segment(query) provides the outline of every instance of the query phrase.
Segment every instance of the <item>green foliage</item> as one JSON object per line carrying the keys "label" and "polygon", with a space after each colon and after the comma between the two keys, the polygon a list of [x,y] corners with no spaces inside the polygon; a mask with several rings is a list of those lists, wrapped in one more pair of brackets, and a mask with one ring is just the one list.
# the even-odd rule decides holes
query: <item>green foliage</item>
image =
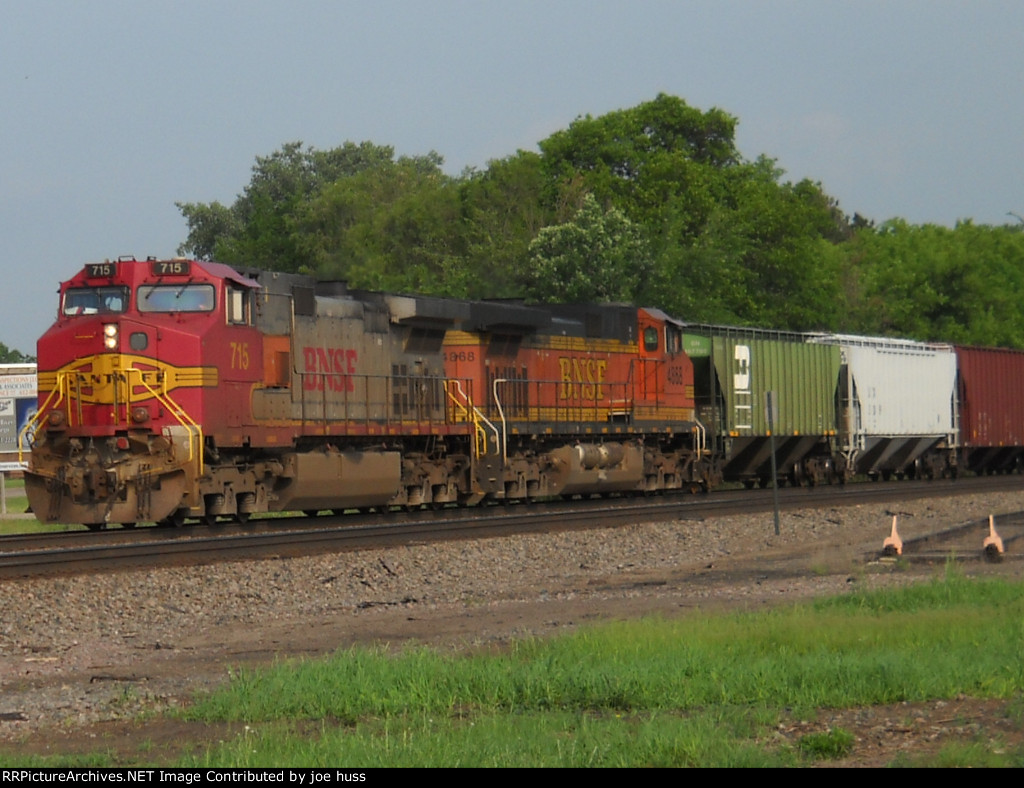
{"label": "green foliage", "polygon": [[[524,640],[502,654],[445,655],[420,647],[397,653],[351,649],[325,661],[294,663],[234,676],[230,687],[210,694],[183,712],[190,719],[245,722],[245,735],[207,753],[196,765],[345,764],[407,766],[666,766],[789,765],[849,755],[855,739],[842,728],[806,734],[792,748],[767,745],[781,718],[817,709],[949,698],[958,696],[1019,698],[1024,676],[1021,585],[999,581],[971,580],[952,574],[926,585],[839,598],[834,602],[761,612],[712,617],[696,614],[674,621],[652,620],[614,623],[550,641]],[[1020,751],[992,760],[991,746],[950,762],[1020,764]]]}
{"label": "green foliage", "polygon": [[8,348],[6,344],[0,342],[0,363],[7,364],[34,363],[35,357],[21,352],[15,349]]}
{"label": "green foliage", "polygon": [[529,297],[536,300],[627,301],[658,308],[687,321],[761,326],[785,330],[827,330],[1024,348],[1024,313],[1016,306],[1024,295],[1024,223],[994,228],[963,221],[954,228],[847,217],[817,182],[785,182],[783,171],[766,155],[746,160],[735,145],[736,118],[716,107],[704,112],[662,93],[653,100],[597,117],[583,116],[538,143],[539,153],[521,151],[455,177],[444,174],[439,154],[396,158],[393,148],[363,141],[321,151],[294,141],[254,163],[251,179],[233,204],[178,203],[189,229],[178,253],[245,266],[309,273],[324,279],[344,278],[357,287],[473,298]]}
{"label": "green foliage", "polygon": [[556,641],[524,641],[504,655],[446,656],[421,648],[390,656],[386,651],[349,650],[328,661],[302,663],[236,676],[230,689],[210,696],[189,713],[195,717],[250,721],[328,717],[352,722],[370,715],[393,715],[411,711],[439,715],[457,709],[525,711],[550,709],[628,712],[756,704],[809,708],[948,698],[964,692],[978,697],[1012,698],[1023,686],[1024,594],[1020,585],[951,579],[935,581],[923,591],[909,589],[907,603],[899,607],[900,591],[886,592],[881,603],[868,593],[864,608],[839,603],[706,619],[693,616],[677,622],[626,622],[584,631]]}
{"label": "green foliage", "polygon": [[525,271],[526,294],[536,301],[591,302],[631,302],[636,300],[638,290],[651,273],[651,260],[646,241],[637,228],[617,208],[602,211],[592,194],[587,194],[579,211],[571,222],[541,229],[529,246],[529,261]]}
{"label": "green foliage", "polygon": [[1024,289],[1024,233],[1021,226],[984,227],[961,221],[954,229],[933,225],[913,226],[899,219],[888,221],[876,230],[859,231],[850,245],[850,269],[859,289],[854,300],[860,307],[858,331],[979,345],[1024,347],[1024,315],[1018,306]]}
{"label": "green foliage", "polygon": [[838,759],[846,756],[851,752],[855,739],[853,734],[840,728],[818,733],[812,733],[802,736],[798,743],[799,749],[813,759]]}
{"label": "green foliage", "polygon": [[[881,703],[933,701],[963,696],[1008,699],[1005,727],[980,733],[975,741],[949,743],[926,763],[902,758],[894,765],[1022,766],[1024,747],[1000,740],[1018,724],[1024,673],[1024,589],[1019,583],[971,578],[952,572],[928,584],[846,595],[833,600],[760,612],[711,616],[697,612],[672,621],[653,619],[606,624],[557,639],[519,641],[503,653],[440,653],[421,647],[402,651],[349,649],[327,660],[297,662],[233,674],[230,686],[212,691],[178,712],[185,718],[215,724],[223,734],[176,765],[191,767],[404,767],[632,767],[799,766],[854,755],[855,736],[840,727],[807,733],[789,744],[777,735],[790,719],[806,720],[821,708],[855,708]],[[0,755],[0,766],[115,765],[105,756],[53,756],[37,759]]]}
{"label": "green foliage", "polygon": [[297,211],[295,225],[300,232],[302,257],[307,262],[301,268],[322,278],[345,279],[355,286],[372,289],[401,290],[430,293],[443,292],[447,268],[459,242],[451,233],[458,220],[457,194],[435,160],[401,158],[329,184]]}
{"label": "green foliage", "polygon": [[529,245],[543,228],[555,223],[555,215],[542,200],[547,181],[542,169],[542,158],[534,153],[519,151],[516,155],[491,162],[485,171],[468,171],[458,184],[460,212],[460,233],[463,255],[461,260],[462,286],[451,290],[452,295],[479,298],[513,297],[522,295],[521,271],[529,256]]}

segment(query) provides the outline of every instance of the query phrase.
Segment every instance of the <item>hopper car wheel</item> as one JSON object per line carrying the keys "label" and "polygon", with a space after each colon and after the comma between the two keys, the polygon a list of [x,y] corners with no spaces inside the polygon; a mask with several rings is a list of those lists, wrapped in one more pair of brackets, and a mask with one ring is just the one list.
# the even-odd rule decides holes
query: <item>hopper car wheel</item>
{"label": "hopper car wheel", "polygon": [[237,523],[241,524],[245,524],[249,522],[250,516],[251,515],[247,512],[244,513],[240,512],[234,515],[233,518]]}
{"label": "hopper car wheel", "polygon": [[86,523],[84,524],[89,531],[100,531],[106,529],[106,524],[102,522],[98,523]]}
{"label": "hopper car wheel", "polygon": [[125,529],[133,529],[137,526],[135,522],[127,522],[121,524],[121,527]]}
{"label": "hopper car wheel", "polygon": [[311,517],[317,517],[319,513],[319,510],[307,509],[302,511],[306,516]]}

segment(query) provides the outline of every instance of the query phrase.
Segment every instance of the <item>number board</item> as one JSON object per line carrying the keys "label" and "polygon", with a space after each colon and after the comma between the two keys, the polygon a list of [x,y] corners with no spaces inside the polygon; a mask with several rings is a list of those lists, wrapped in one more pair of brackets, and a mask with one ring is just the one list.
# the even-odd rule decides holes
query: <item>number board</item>
{"label": "number board", "polygon": [[190,261],[175,260],[169,261],[153,261],[151,264],[151,271],[154,276],[175,276],[182,275],[186,276],[190,274]]}
{"label": "number board", "polygon": [[110,262],[87,264],[85,267],[85,276],[90,279],[95,278],[113,278],[116,274],[116,263]]}

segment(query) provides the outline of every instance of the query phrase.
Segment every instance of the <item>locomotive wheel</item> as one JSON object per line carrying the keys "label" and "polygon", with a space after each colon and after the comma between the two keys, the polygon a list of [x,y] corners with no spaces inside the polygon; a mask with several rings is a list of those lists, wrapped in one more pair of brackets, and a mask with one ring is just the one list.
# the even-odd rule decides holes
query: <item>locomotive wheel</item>
{"label": "locomotive wheel", "polygon": [[170,515],[157,524],[163,527],[170,527],[175,528],[183,526],[185,521],[185,509],[178,509]]}

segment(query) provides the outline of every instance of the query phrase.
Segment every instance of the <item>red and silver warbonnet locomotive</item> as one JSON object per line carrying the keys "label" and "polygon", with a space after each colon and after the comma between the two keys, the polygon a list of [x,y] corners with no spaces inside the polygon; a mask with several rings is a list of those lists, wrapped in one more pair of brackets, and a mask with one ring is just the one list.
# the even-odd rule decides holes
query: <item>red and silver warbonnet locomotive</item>
{"label": "red and silver warbonnet locomotive", "polygon": [[244,521],[251,513],[471,503],[492,499],[711,487],[722,473],[694,416],[693,365],[682,349],[682,326],[657,310],[622,306],[530,306],[513,302],[477,302],[364,292],[298,275],[242,270],[212,262],[124,258],[88,265],[61,286],[57,321],[38,342],[39,411],[22,436],[32,449],[25,485],[32,510],[42,521],[103,525],[231,516]]}

